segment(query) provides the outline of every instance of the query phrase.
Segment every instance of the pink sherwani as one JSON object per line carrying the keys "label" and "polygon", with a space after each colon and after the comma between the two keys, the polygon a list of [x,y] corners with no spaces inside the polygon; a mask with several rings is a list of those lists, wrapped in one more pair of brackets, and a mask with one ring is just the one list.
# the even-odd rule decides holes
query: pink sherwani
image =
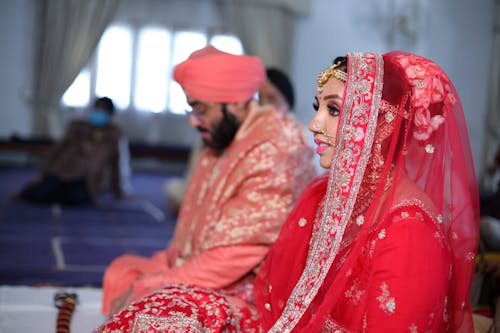
{"label": "pink sherwani", "polygon": [[177,224],[174,238],[167,249],[156,253],[152,258],[125,255],[114,260],[105,272],[103,283],[103,314],[109,314],[111,301],[131,289],[133,294],[129,301],[136,299],[160,287],[166,282],[195,284],[202,287],[218,289],[243,297],[250,290],[255,271],[276,239],[280,229],[293,203],[305,185],[315,174],[312,162],[312,149],[307,146],[301,126],[290,117],[281,115],[272,107],[258,107],[253,103],[233,142],[221,155],[208,148],[203,150],[191,178]]}

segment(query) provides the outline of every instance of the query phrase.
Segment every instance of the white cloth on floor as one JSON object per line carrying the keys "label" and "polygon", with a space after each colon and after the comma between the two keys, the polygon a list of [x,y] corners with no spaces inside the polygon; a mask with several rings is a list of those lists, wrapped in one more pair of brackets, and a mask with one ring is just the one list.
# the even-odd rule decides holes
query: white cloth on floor
{"label": "white cloth on floor", "polygon": [[78,298],[78,303],[73,314],[71,321],[71,333],[88,333],[105,321],[106,317],[102,315],[100,311],[101,303],[101,289],[97,288],[84,287],[70,288],[15,286],[0,286],[0,333],[24,333],[28,332],[47,333],[52,333],[56,332],[56,322],[58,310],[54,305],[54,296],[56,292],[60,291],[76,293]]}

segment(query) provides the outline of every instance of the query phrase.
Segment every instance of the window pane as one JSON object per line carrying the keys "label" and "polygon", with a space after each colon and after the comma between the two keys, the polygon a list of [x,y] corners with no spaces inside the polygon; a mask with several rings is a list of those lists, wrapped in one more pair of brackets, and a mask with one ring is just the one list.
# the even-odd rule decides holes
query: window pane
{"label": "window pane", "polygon": [[215,35],[210,39],[210,44],[222,51],[230,53],[239,55],[243,54],[243,48],[241,42],[237,37],[230,35]]}
{"label": "window pane", "polygon": [[170,83],[169,96],[169,109],[172,113],[179,114],[184,114],[186,110],[190,109],[190,106],[187,104],[186,97],[182,88],[177,82],[173,81]]}
{"label": "window pane", "polygon": [[170,62],[170,34],[166,29],[146,28],[141,31],[139,35],[139,40],[136,73],[134,101],[134,106],[140,110],[149,110],[155,112],[165,111],[166,105],[167,82],[169,73],[168,69]]}
{"label": "window pane", "polygon": [[80,73],[76,78],[68,89],[67,89],[62,98],[63,105],[74,107],[82,107],[86,106],[89,102],[90,96],[90,73],[88,69],[83,69]]}
{"label": "window pane", "polygon": [[132,35],[130,29],[125,27],[114,26],[107,29],[103,35],[99,44],[97,60],[96,96],[106,96],[110,97],[118,108],[124,109],[128,107],[130,100],[130,86],[131,74],[132,52]]}
{"label": "window pane", "polygon": [[203,48],[207,43],[207,39],[204,33],[190,32],[179,32],[174,35],[173,63],[175,65],[187,59],[191,53],[197,50]]}
{"label": "window pane", "polygon": [[[191,32],[179,32],[174,35],[173,66],[187,59],[191,53],[205,46],[207,42],[207,39],[205,35],[201,33]],[[188,107],[185,96],[180,86],[172,80],[169,86],[169,110],[174,113],[179,114],[183,114]]]}

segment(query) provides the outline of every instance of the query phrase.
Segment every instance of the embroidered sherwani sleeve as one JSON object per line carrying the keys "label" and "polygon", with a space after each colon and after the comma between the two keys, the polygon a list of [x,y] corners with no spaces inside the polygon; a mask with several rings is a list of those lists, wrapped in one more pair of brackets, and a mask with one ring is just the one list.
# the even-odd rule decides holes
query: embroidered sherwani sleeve
{"label": "embroidered sherwani sleeve", "polygon": [[400,211],[398,216],[394,216],[395,221],[386,229],[381,229],[376,237],[376,243],[373,254],[372,276],[368,282],[367,299],[367,307],[365,315],[365,332],[421,332],[428,331],[433,325],[433,319],[439,316],[447,316],[444,312],[450,266],[448,255],[435,224],[427,217],[414,208]]}
{"label": "embroidered sherwani sleeve", "polygon": [[159,288],[167,282],[174,283],[192,284],[214,289],[223,288],[233,283],[239,278],[245,275],[252,268],[256,266],[262,261],[268,250],[268,246],[250,245],[242,245],[240,246],[231,246],[214,248],[194,257],[187,261],[181,266],[175,267],[162,273],[145,275],[133,284],[133,289],[134,299],[141,297],[155,289]]}
{"label": "embroidered sherwani sleeve", "polygon": [[209,216],[209,225],[204,230],[202,249],[217,246],[231,244],[264,244],[271,245],[275,240],[292,204],[295,189],[292,181],[297,162],[296,158],[288,151],[281,150],[272,143],[263,143],[251,150],[232,171],[231,180],[225,184],[223,197],[228,198],[221,203],[221,209],[217,216]]}

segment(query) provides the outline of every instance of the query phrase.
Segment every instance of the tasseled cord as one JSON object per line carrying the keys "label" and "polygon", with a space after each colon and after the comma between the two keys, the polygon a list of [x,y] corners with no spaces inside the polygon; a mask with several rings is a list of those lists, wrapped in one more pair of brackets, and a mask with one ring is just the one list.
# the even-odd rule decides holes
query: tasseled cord
{"label": "tasseled cord", "polygon": [[77,295],[74,293],[59,292],[55,294],[54,299],[55,306],[59,309],[57,316],[56,325],[56,333],[70,333],[70,324],[71,318],[75,308],[77,301]]}

